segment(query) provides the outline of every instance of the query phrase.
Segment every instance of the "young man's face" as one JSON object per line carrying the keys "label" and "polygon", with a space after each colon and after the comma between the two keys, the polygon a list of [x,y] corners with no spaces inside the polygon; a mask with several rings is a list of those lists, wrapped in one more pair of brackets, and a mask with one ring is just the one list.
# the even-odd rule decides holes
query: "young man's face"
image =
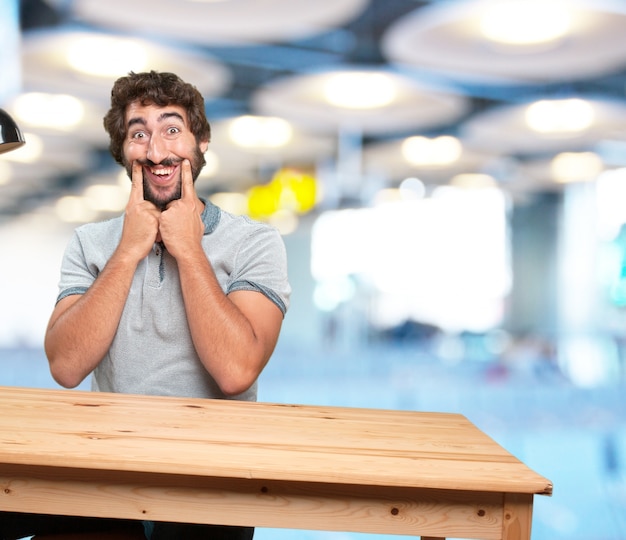
{"label": "young man's face", "polygon": [[133,102],[126,108],[125,119],[127,134],[123,145],[124,163],[129,176],[131,178],[132,165],[135,161],[142,165],[144,184],[144,197],[163,210],[170,201],[180,198],[181,192],[181,164],[184,159],[189,159],[192,167],[192,174],[195,182],[203,163],[203,155],[208,146],[208,141],[203,141],[198,145],[188,125],[187,113],[183,107],[172,105],[161,107],[153,104],[143,105],[138,102]]}

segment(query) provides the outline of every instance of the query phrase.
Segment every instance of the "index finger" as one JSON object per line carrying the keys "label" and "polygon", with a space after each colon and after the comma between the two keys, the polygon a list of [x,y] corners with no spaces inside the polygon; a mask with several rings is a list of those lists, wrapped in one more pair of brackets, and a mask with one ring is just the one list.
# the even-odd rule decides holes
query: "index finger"
{"label": "index finger", "polygon": [[181,199],[188,199],[195,198],[195,192],[193,179],[190,161],[186,159],[182,161],[181,182]]}
{"label": "index finger", "polygon": [[129,202],[138,203],[144,201],[143,180],[143,175],[142,166],[135,160],[132,165],[131,182],[131,190],[129,198]]}

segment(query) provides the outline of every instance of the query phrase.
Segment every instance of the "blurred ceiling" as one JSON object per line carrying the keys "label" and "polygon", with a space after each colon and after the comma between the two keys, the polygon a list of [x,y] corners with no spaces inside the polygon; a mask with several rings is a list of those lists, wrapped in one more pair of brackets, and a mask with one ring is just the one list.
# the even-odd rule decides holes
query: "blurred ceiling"
{"label": "blurred ceiling", "polygon": [[[622,1],[590,0],[523,0],[522,4],[540,7],[541,13],[525,20],[518,0],[369,0],[46,0],[19,1],[21,79],[19,95],[0,105],[17,118],[33,149],[37,136],[42,144],[41,154],[31,163],[18,163],[18,151],[2,156],[0,166],[0,221],[55,204],[61,196],[81,194],[89,185],[116,182],[119,170],[108,154],[102,122],[113,80],[131,70],[154,69],[174,72],[196,85],[205,96],[207,112],[213,127],[211,174],[198,180],[197,191],[206,196],[223,191],[243,191],[270,178],[279,167],[292,165],[318,171],[325,179],[327,193],[336,193],[321,206],[362,205],[378,187],[397,187],[406,177],[417,177],[429,187],[449,183],[458,174],[488,174],[505,189],[522,199],[536,193],[561,189],[550,163],[560,153],[594,154],[603,168],[620,167],[626,162],[626,9]],[[286,146],[237,146],[230,138],[232,123],[241,115],[280,117],[290,123],[293,135]],[[47,110],[57,110],[62,103],[51,98],[65,94],[79,99],[82,115],[73,127],[63,128],[54,120],[48,126],[37,126],[19,114],[36,110],[25,98],[36,92],[48,94]],[[455,136],[458,153],[452,162],[407,158],[406,148]],[[331,104],[323,97],[332,76],[346,71],[363,75],[356,87],[337,83],[348,95]],[[374,75],[384,75],[388,96],[369,108],[360,101],[378,82]],[[487,27],[494,5],[517,23],[502,36],[491,35],[506,28],[499,20]],[[556,128],[545,127],[555,112],[530,104],[559,101],[563,116]],[[529,41],[517,31],[528,27],[546,34]],[[94,47],[104,47],[107,55],[97,58]],[[426,154],[438,152],[432,144]],[[533,110],[538,124],[530,122]]]}

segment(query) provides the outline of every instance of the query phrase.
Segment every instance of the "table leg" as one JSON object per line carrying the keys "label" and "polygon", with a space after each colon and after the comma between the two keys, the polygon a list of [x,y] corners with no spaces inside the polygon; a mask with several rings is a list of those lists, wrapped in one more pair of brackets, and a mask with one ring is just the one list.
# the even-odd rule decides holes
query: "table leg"
{"label": "table leg", "polygon": [[532,515],[533,503],[533,494],[507,493],[504,498],[503,540],[530,540],[531,536]]}

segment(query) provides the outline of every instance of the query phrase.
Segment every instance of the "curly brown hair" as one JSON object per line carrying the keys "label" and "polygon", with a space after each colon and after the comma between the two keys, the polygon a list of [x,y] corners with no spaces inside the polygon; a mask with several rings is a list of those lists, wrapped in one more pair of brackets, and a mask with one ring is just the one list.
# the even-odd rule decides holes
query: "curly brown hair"
{"label": "curly brown hair", "polygon": [[123,165],[123,145],[127,132],[125,122],[126,107],[133,102],[139,102],[143,105],[153,104],[158,106],[177,105],[186,109],[191,131],[194,135],[198,143],[205,140],[210,140],[210,126],[206,116],[203,95],[192,85],[185,82],[173,73],[152,71],[143,73],[137,73],[131,72],[126,76],[120,78],[115,82],[111,92],[111,106],[104,118],[104,127],[110,138],[109,150],[116,162]]}

